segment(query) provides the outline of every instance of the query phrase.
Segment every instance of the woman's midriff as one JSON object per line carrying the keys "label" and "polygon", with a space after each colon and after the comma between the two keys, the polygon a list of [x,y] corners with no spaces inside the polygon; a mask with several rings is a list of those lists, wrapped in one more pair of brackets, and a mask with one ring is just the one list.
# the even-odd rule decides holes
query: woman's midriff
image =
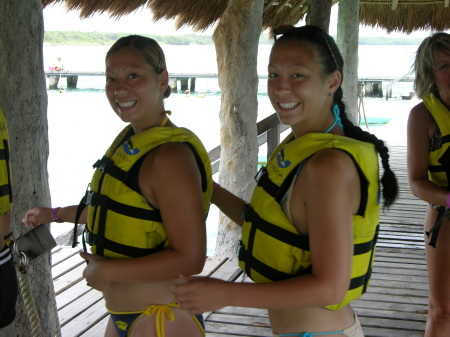
{"label": "woman's midriff", "polygon": [[108,309],[117,312],[125,312],[145,310],[148,306],[158,304],[167,304],[173,302],[173,297],[171,291],[171,285],[175,283],[178,280],[173,280],[169,281],[156,283],[112,283],[102,292]]}
{"label": "woman's midriff", "polygon": [[278,334],[285,333],[314,332],[324,332],[339,331],[349,327],[354,323],[354,315],[353,310],[350,305],[348,305],[337,311],[328,310],[322,307],[314,307],[283,310],[269,310],[269,317],[272,329],[273,332]]}

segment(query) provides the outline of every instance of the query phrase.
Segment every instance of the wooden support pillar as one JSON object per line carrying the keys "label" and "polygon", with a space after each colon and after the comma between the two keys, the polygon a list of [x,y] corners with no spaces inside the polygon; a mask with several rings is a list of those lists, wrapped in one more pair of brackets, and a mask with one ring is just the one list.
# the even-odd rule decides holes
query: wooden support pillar
{"label": "wooden support pillar", "polygon": [[191,93],[195,92],[195,88],[196,78],[192,77],[190,80],[190,91]]}
{"label": "wooden support pillar", "polygon": [[188,84],[189,78],[179,78],[180,82],[181,91],[184,92],[187,90],[189,90],[189,88]]}
{"label": "wooden support pillar", "polygon": [[359,26],[359,16],[360,0],[339,0],[337,34],[337,44],[344,60],[342,89],[344,96],[343,100],[346,106],[346,111],[348,119],[356,124],[359,118],[358,107],[358,48]]}
{"label": "wooden support pillar", "polygon": [[178,92],[177,83],[177,78],[169,78],[169,85],[171,89],[172,94],[173,93],[177,93]]}
{"label": "wooden support pillar", "polygon": [[49,85],[49,89],[53,90],[58,89],[58,85],[59,79],[61,77],[57,76],[49,75],[48,77]]}
{"label": "wooden support pillar", "polygon": [[77,86],[78,76],[68,76],[67,79],[67,87],[70,88],[76,88]]}
{"label": "wooden support pillar", "polygon": [[364,88],[364,93],[366,97],[379,97],[377,98],[383,97],[383,94],[382,81],[367,81],[365,82],[364,83],[365,87]]}

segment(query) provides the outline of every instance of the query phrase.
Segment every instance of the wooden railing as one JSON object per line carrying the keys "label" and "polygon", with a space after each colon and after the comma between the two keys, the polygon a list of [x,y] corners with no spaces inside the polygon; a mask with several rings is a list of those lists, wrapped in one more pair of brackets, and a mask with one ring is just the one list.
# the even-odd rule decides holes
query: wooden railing
{"label": "wooden railing", "polygon": [[[284,131],[290,127],[280,123],[276,113],[273,114],[264,119],[257,123],[258,145],[260,146],[267,143],[267,159],[278,145],[280,141],[280,134]],[[219,171],[221,145],[219,145],[208,152],[212,166],[212,173],[214,174]]]}

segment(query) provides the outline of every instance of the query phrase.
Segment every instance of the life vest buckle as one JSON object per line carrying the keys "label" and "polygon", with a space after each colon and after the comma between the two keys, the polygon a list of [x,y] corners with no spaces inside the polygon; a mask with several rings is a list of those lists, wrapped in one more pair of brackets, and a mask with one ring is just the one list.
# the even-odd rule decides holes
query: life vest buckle
{"label": "life vest buckle", "polygon": [[103,156],[102,159],[98,160],[97,161],[94,165],[94,168],[96,168],[102,172],[106,172],[108,167],[114,162],[109,158],[105,156]]}
{"label": "life vest buckle", "polygon": [[255,181],[258,183],[261,178],[265,175],[267,174],[267,172],[265,166],[261,166],[261,167],[258,172],[255,176]]}
{"label": "life vest buckle", "polygon": [[85,204],[91,206],[94,204],[92,203],[95,193],[91,191],[86,191],[85,200]]}
{"label": "life vest buckle", "polygon": [[243,220],[247,221],[247,216],[251,207],[249,203],[245,203],[245,205],[244,205],[240,216]]}

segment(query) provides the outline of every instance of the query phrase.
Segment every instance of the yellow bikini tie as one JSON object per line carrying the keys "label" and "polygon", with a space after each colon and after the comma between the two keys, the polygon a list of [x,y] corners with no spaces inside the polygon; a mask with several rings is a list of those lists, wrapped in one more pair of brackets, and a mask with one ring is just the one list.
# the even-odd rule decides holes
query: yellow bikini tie
{"label": "yellow bikini tie", "polygon": [[150,316],[156,314],[155,321],[156,319],[156,331],[158,337],[165,337],[165,325],[164,323],[166,316],[169,321],[174,321],[175,317],[171,307],[178,307],[176,303],[171,303],[167,305],[151,305],[145,310],[143,314]]}
{"label": "yellow bikini tie", "polygon": [[171,111],[170,110],[166,110],[165,112],[166,114],[163,120],[160,125],[162,127],[166,125],[164,124],[166,124],[168,120],[168,116],[172,115],[171,114]]}

